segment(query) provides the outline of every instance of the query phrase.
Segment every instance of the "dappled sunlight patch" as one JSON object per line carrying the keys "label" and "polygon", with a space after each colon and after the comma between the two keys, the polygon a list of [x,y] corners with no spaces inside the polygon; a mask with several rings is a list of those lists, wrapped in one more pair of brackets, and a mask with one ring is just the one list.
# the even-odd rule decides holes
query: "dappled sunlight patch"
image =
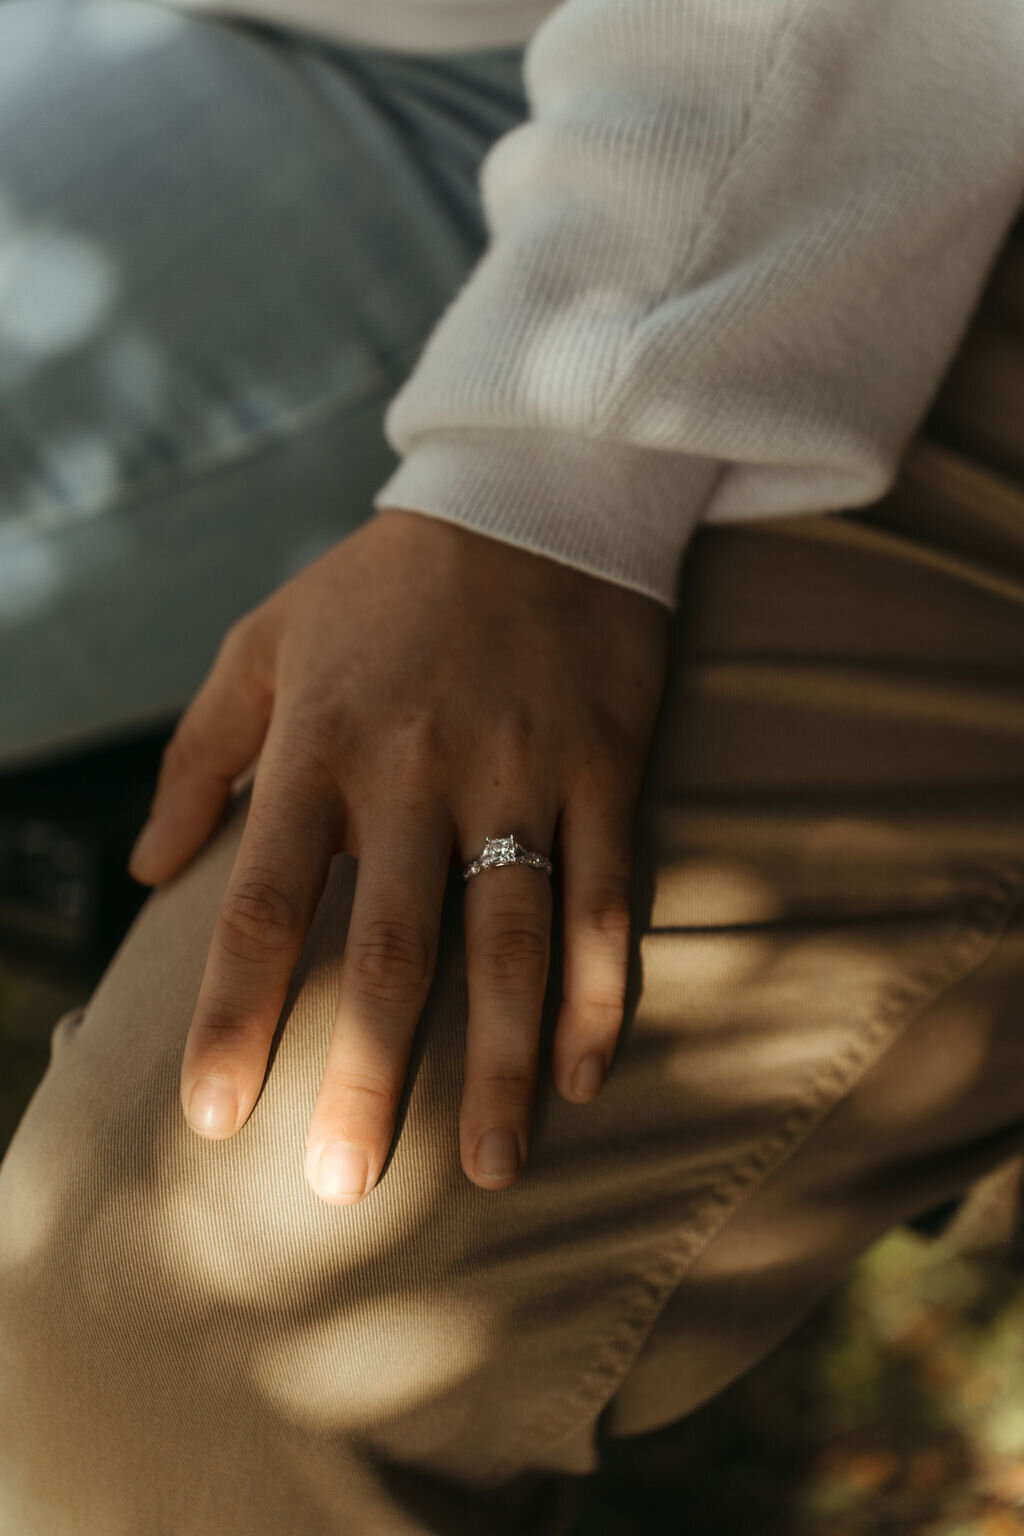
{"label": "dappled sunlight patch", "polygon": [[675,861],[658,864],[650,920],[651,929],[681,926],[714,926],[767,923],[778,920],[785,913],[785,904],[778,885],[759,872],[752,864],[696,853],[687,853]]}
{"label": "dappled sunlight patch", "polygon": [[[881,946],[849,933],[795,931],[783,946],[777,931],[735,930],[653,932],[641,938],[641,952],[653,983],[647,990],[664,1000],[660,1005],[678,1031],[681,1011],[685,1013],[687,1033],[704,1028],[744,1033],[744,1049],[756,1048],[758,1036],[768,1041],[773,1052],[783,1048],[780,1032],[792,1034],[805,1054],[810,1046],[819,1060],[877,1014],[885,986],[893,980],[893,967]],[[807,1022],[807,997],[816,999],[813,1028]],[[652,998],[645,993],[642,1006],[645,1019],[651,1015]],[[832,1039],[827,1032],[834,1026],[839,1033]]]}
{"label": "dappled sunlight patch", "polygon": [[5,1163],[0,1181],[0,1229],[4,1237],[0,1245],[0,1276],[13,1278],[20,1270],[31,1269],[36,1261],[45,1259],[59,1243],[59,1230],[64,1218],[67,1195],[67,1169],[66,1150],[52,1137],[45,1139],[29,1124],[20,1131],[13,1156]]}
{"label": "dappled sunlight patch", "polygon": [[[339,1299],[333,1314],[282,1333],[254,1359],[251,1374],[274,1408],[294,1423],[308,1429],[368,1429],[385,1415],[410,1414],[443,1400],[444,1406],[433,1425],[438,1446],[450,1443],[458,1428],[454,1420],[470,1411],[471,1393],[458,1400],[459,1387],[486,1365],[494,1350],[494,1332],[484,1311],[453,1303],[450,1296],[433,1299],[405,1295],[389,1306],[386,1296],[357,1305]],[[430,1414],[418,1430],[409,1429],[408,1453],[421,1454],[431,1450]]]}
{"label": "dappled sunlight patch", "polygon": [[177,1180],[171,1188],[156,1185],[149,1196],[154,1207],[151,1224],[157,1246],[155,1262],[164,1277],[202,1297],[204,1304],[217,1305],[226,1301],[250,1304],[267,1300],[263,1295],[268,1277],[263,1255],[246,1254],[242,1234],[237,1223],[225,1218],[224,1204],[198,1191],[186,1190]]}
{"label": "dappled sunlight patch", "polygon": [[4,348],[15,348],[35,361],[70,350],[97,329],[111,308],[119,281],[113,260],[95,243],[66,231],[42,227],[24,227],[18,233],[12,248],[5,255],[0,278],[0,341]]}
{"label": "dappled sunlight patch", "polygon": [[[272,1311],[277,1304],[290,1309],[298,1295],[323,1296],[339,1285],[325,1277],[322,1240],[314,1229],[334,1213],[314,1195],[304,1178],[299,1152],[290,1170],[276,1170],[277,1194],[268,1190],[266,1166],[261,1174],[254,1159],[236,1160],[237,1138],[215,1144],[196,1137],[196,1157],[214,1156],[221,1168],[190,1176],[178,1164],[168,1175],[162,1172],[160,1163],[147,1197],[154,1266],[162,1281],[194,1294],[205,1309],[237,1304],[262,1312]],[[351,1223],[342,1261],[347,1266],[358,1267],[371,1262],[376,1241],[368,1229]]]}
{"label": "dappled sunlight patch", "polygon": [[653,932],[641,936],[639,942],[642,972],[649,979],[638,1008],[646,1030],[665,1023],[673,1034],[678,1033],[683,1004],[689,1029],[720,1022],[726,987],[733,989],[760,976],[765,966],[771,964],[777,948],[768,936],[747,933]]}

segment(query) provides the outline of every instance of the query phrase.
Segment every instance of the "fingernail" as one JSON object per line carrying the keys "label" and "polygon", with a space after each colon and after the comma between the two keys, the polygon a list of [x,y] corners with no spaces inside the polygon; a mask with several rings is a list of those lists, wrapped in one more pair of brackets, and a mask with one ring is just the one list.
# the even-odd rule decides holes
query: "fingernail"
{"label": "fingernail", "polygon": [[604,1073],[603,1057],[597,1053],[590,1053],[579,1062],[571,1079],[571,1090],[575,1096],[592,1096],[598,1093],[602,1085]]}
{"label": "fingernail", "polygon": [[229,1134],[234,1131],[238,1114],[238,1101],[236,1091],[226,1083],[210,1078],[200,1078],[195,1086],[189,1100],[188,1119],[193,1128],[202,1133],[216,1136]]}
{"label": "fingernail", "polygon": [[141,880],[146,878],[145,863],[155,843],[155,821],[151,819],[146,822],[134,844],[128,863],[128,871],[135,878]]}
{"label": "fingernail", "polygon": [[332,1202],[351,1203],[361,1198],[365,1192],[368,1180],[368,1157],[360,1147],[341,1141],[332,1141],[325,1146],[320,1156],[316,1171],[316,1188],[323,1198]]}
{"label": "fingernail", "polygon": [[489,1177],[505,1177],[517,1173],[519,1165],[518,1138],[509,1130],[489,1129],[480,1139],[477,1150],[476,1161],[476,1169],[478,1174]]}

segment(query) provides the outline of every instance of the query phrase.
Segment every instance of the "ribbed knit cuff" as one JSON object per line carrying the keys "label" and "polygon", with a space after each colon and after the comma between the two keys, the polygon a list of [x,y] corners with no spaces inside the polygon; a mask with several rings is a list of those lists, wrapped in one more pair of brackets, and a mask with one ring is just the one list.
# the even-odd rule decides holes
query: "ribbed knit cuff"
{"label": "ribbed knit cuff", "polygon": [[390,505],[451,521],[650,596],[674,612],[682,554],[724,467],[719,460],[646,449],[544,429],[472,429],[438,431],[420,438],[372,501],[377,511]]}

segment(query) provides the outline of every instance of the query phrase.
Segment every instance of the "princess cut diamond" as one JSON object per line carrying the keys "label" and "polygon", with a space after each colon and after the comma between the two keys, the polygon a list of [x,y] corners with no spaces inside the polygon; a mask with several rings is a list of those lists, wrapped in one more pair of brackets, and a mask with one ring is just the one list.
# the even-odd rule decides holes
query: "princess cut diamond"
{"label": "princess cut diamond", "polygon": [[498,865],[516,861],[516,852],[514,835],[503,838],[485,838],[485,846],[481,861],[489,865]]}

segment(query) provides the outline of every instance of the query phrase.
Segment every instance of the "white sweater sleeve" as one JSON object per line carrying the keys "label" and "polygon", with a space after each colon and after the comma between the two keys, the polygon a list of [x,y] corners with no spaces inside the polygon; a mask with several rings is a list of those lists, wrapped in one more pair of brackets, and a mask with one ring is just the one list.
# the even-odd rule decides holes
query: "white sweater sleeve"
{"label": "white sweater sleeve", "polygon": [[657,0],[565,0],[533,33],[524,58],[529,117],[491,146],[479,176],[490,244],[428,338],[413,371],[386,409],[385,436],[401,462],[373,500],[456,522],[645,593],[673,609],[680,561],[696,524],[866,505],[884,495],[941,382],[1024,195],[1024,4],[1016,0]]}

